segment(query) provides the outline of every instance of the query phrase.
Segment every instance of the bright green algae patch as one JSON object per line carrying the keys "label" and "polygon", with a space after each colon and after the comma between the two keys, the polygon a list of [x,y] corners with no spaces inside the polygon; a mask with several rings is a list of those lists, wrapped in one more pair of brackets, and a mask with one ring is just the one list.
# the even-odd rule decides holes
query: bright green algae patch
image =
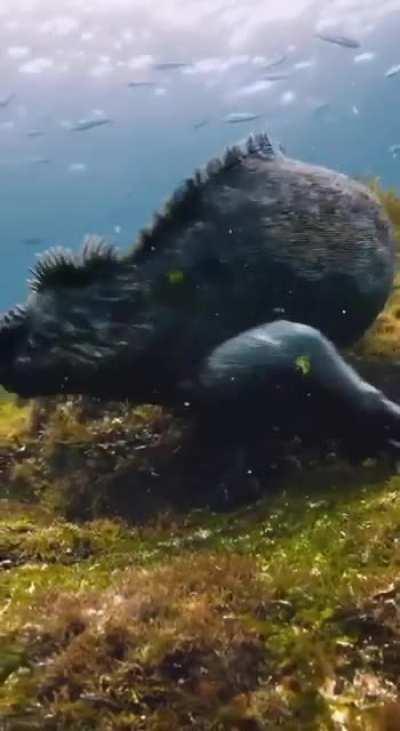
{"label": "bright green algae patch", "polygon": [[[398,602],[400,595],[400,477],[376,483],[373,466],[363,468],[353,486],[351,469],[336,467],[308,478],[304,474],[300,484],[256,505],[223,516],[202,511],[178,519],[166,516],[142,528],[107,520],[78,525],[49,517],[48,511],[24,509],[20,504],[3,506],[0,523],[2,560],[1,583],[0,711],[9,728],[92,729],[216,729],[313,728],[392,729],[386,718],[396,711],[400,649]],[[324,488],[312,486],[324,476]]]}

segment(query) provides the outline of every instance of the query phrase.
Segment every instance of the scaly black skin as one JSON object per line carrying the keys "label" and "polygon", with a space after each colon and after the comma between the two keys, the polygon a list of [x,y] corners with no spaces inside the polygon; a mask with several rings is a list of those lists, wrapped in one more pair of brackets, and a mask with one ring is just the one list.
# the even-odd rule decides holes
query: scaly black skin
{"label": "scaly black skin", "polygon": [[27,397],[49,394],[78,393],[116,399],[166,404],[174,408],[191,408],[229,431],[244,433],[251,423],[259,428],[295,428],[300,413],[317,433],[325,427],[346,438],[384,446],[400,437],[400,408],[363,380],[346,364],[333,345],[350,345],[365,331],[383,307],[393,282],[394,250],[390,226],[378,201],[364,186],[330,170],[300,163],[275,153],[266,135],[250,137],[244,148],[234,148],[185,183],[128,254],[121,256],[97,238],[90,239],[79,256],[62,250],[49,251],[37,265],[26,305],[5,315],[0,326],[0,382],[11,391]]}

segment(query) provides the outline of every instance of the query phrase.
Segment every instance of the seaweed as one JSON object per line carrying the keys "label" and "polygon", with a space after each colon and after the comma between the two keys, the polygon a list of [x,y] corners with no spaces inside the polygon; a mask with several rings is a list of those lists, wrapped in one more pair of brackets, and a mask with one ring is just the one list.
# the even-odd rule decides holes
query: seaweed
{"label": "seaweed", "polygon": [[2,529],[14,537],[10,551],[21,563],[5,566],[1,588],[4,600],[1,622],[4,645],[3,679],[0,688],[0,709],[10,728],[18,728],[19,719],[29,712],[40,728],[85,729],[177,729],[274,728],[334,728],[335,718],[343,717],[343,728],[387,728],[375,724],[396,705],[400,647],[397,600],[400,596],[398,531],[400,523],[399,478],[377,483],[372,466],[365,466],[356,486],[350,470],[325,472],[326,485],[321,488],[321,475],[303,475],[301,484],[228,515],[203,511],[135,527],[116,520],[70,525],[45,513],[2,520]]}
{"label": "seaweed", "polygon": [[[397,271],[392,292],[383,312],[379,316],[365,335],[354,348],[355,352],[364,358],[378,359],[380,361],[394,361],[399,358],[400,350],[400,275]],[[397,270],[399,270],[400,244],[400,197],[395,189],[384,190],[378,177],[368,183],[372,190],[382,203],[392,224],[396,245]]]}
{"label": "seaweed", "polygon": [[369,181],[368,181],[371,189],[382,203],[393,226],[396,241],[400,243],[400,198],[396,188],[384,189],[379,178],[375,178]]}

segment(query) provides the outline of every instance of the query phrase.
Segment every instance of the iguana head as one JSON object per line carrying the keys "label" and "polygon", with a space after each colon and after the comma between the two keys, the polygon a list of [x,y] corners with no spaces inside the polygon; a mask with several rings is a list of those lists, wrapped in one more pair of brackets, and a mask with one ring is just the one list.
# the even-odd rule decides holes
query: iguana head
{"label": "iguana head", "polygon": [[61,249],[53,249],[43,255],[32,272],[29,295],[25,305],[11,310],[0,319],[0,382],[6,389],[27,397],[63,393],[78,393],[126,396],[126,371],[143,350],[145,335],[151,327],[137,317],[140,296],[133,264],[118,257],[114,249],[96,237],[91,237],[85,244],[80,255]]}

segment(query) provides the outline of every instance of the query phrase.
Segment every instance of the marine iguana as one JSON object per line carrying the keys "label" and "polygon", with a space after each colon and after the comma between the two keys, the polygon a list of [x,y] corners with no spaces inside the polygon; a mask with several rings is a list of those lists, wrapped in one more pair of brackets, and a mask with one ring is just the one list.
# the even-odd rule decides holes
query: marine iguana
{"label": "marine iguana", "polygon": [[65,393],[191,407],[244,430],[257,412],[261,425],[292,424],[301,410],[312,421],[316,415],[355,440],[367,438],[384,445],[400,437],[400,407],[362,379],[345,361],[334,347],[350,344],[363,334],[384,305],[393,282],[394,248],[390,224],[375,196],[361,184],[337,172],[293,160],[273,148],[267,134],[251,135],[244,144],[231,148],[185,182],[128,253],[121,254],[100,238],[90,237],[79,254],[57,248],[46,252],[34,269],[27,303],[3,315],[0,327],[0,384],[24,397]]}

